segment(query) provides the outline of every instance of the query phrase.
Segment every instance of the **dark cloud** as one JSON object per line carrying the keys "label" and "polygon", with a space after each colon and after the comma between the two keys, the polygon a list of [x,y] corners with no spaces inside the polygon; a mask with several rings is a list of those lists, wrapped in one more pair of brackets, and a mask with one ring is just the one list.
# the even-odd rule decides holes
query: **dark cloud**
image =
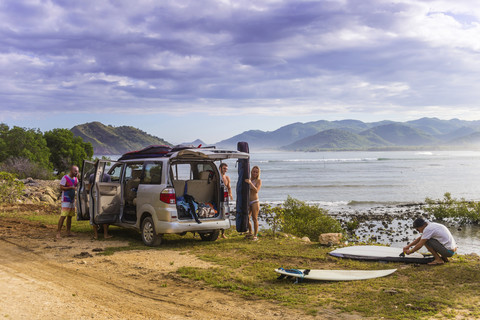
{"label": "dark cloud", "polygon": [[480,71],[478,60],[479,12],[465,10],[469,3],[460,1],[457,8],[440,1],[431,1],[427,4],[405,0],[391,3],[378,0],[352,1],[189,1],[32,1],[4,0],[0,6],[0,109],[12,112],[47,112],[64,110],[66,106],[98,113],[97,104],[129,112],[145,109],[161,111],[172,106],[195,112],[200,104],[204,112],[248,108],[248,112],[255,112],[255,106],[264,111],[270,104],[276,108],[294,108],[300,99],[305,113],[341,106],[344,111],[378,112],[380,107],[392,106],[392,110],[418,110],[433,106],[474,108],[480,97],[476,82]]}

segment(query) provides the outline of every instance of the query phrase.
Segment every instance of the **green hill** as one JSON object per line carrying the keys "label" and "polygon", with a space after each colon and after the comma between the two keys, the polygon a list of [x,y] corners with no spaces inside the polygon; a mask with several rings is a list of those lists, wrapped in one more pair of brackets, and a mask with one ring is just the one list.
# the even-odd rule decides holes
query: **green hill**
{"label": "green hill", "polygon": [[437,144],[438,140],[428,134],[424,132],[406,125],[398,123],[392,123],[390,124],[382,125],[372,128],[361,133],[361,135],[367,136],[373,134],[390,143],[399,146],[408,146],[433,145]]}
{"label": "green hill", "polygon": [[348,150],[382,146],[385,144],[379,144],[375,141],[371,141],[367,138],[345,130],[339,129],[330,129],[318,133],[312,136],[302,139],[284,147],[284,149],[294,151],[314,151],[332,149],[348,149]]}
{"label": "green hill", "polygon": [[171,145],[171,144],[162,139],[149,134],[139,129],[129,126],[122,126],[116,127],[108,125],[108,126],[98,122],[91,122],[75,126],[71,130],[75,136],[81,137],[84,141],[92,143],[94,150],[94,154],[99,155],[107,155],[122,154],[126,152],[143,148],[150,145]]}

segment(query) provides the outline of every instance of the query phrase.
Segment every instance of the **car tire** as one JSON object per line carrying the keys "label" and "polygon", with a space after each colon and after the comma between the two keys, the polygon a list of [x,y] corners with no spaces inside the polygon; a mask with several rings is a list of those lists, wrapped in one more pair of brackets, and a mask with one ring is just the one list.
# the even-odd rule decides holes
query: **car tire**
{"label": "car tire", "polygon": [[142,221],[141,230],[141,234],[143,243],[148,246],[158,246],[162,243],[162,239],[161,235],[156,234],[155,227],[152,217],[148,216]]}
{"label": "car tire", "polygon": [[220,233],[219,229],[214,231],[206,233],[199,233],[200,236],[203,241],[213,241],[217,240],[218,237]]}

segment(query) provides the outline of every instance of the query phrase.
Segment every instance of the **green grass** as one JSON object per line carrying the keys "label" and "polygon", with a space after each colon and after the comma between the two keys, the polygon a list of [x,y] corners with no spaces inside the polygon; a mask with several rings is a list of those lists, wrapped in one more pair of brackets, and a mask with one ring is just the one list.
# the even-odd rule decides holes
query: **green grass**
{"label": "green grass", "polygon": [[[116,240],[126,240],[130,245],[123,247],[108,248],[103,254],[108,255],[127,250],[177,250],[194,254],[199,258],[212,264],[212,268],[180,267],[177,272],[180,276],[196,282],[200,285],[227,290],[248,298],[271,300],[288,307],[301,310],[307,314],[314,315],[327,308],[349,313],[357,313],[366,317],[394,319],[454,318],[458,315],[477,319],[480,315],[480,262],[477,257],[459,256],[453,259],[451,263],[437,267],[394,264],[384,264],[331,258],[328,254],[331,249],[289,238],[275,238],[266,234],[257,242],[247,240],[232,230],[227,231],[228,239],[211,242],[204,242],[190,234],[183,237],[176,235],[166,235],[161,246],[157,248],[151,248],[143,245],[137,232],[118,228],[111,228]],[[287,280],[277,280],[277,274],[272,270],[279,267],[290,268],[329,269],[376,269],[399,268],[397,272],[387,277],[362,281],[342,282],[307,281],[296,285]],[[23,218],[48,224],[56,224],[58,216],[35,214],[26,214]],[[77,232],[90,232],[90,226],[86,223],[74,222],[73,227]]]}

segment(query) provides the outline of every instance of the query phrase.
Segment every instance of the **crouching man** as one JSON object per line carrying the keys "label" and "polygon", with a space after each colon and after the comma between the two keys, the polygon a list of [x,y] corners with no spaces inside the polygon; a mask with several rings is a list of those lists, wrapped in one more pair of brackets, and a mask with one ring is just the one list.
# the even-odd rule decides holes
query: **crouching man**
{"label": "crouching man", "polygon": [[431,222],[427,222],[421,218],[417,218],[413,223],[413,227],[419,232],[423,234],[403,248],[403,252],[406,254],[410,254],[417,251],[424,246],[431,252],[435,260],[427,264],[432,265],[439,265],[448,262],[448,257],[452,257],[456,252],[457,248],[455,240],[449,230],[442,224]]}

